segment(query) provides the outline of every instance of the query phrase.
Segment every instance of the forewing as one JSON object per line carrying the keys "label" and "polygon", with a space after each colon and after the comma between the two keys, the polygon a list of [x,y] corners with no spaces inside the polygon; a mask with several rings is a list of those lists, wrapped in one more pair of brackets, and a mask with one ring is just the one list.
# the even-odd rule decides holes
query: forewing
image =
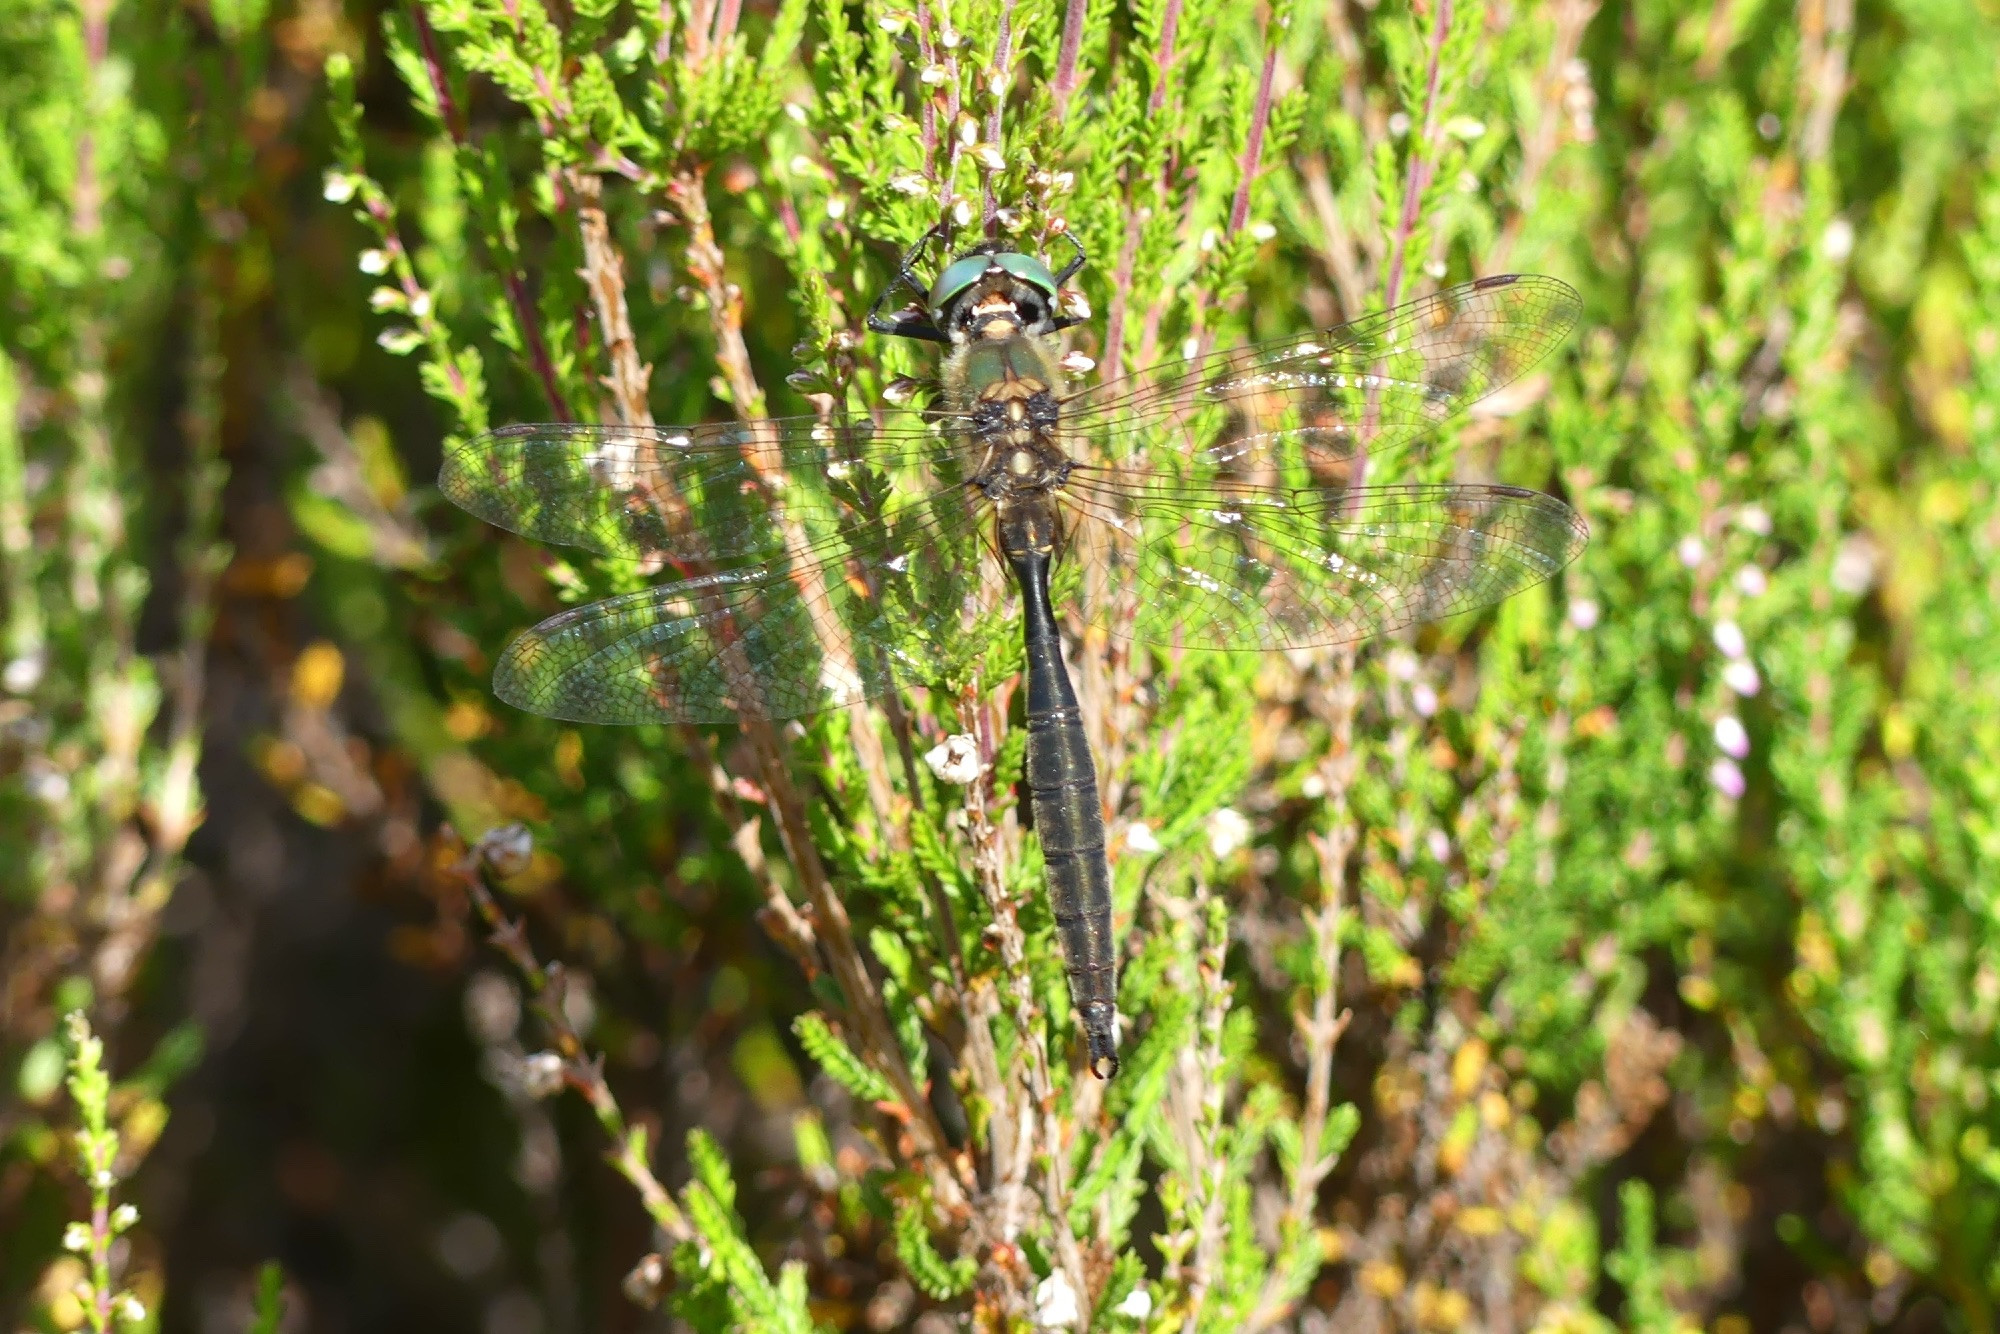
{"label": "forewing", "polygon": [[717,572],[569,610],[526,631],[506,649],[494,675],[497,696],[531,713],[589,723],[727,723],[743,717],[790,718],[844,705],[904,685],[929,685],[960,672],[967,639],[960,621],[973,609],[982,552],[976,494],[959,487],[930,497],[765,565]]}
{"label": "forewing", "polygon": [[930,480],[932,466],[950,455],[952,438],[939,432],[943,417],[917,412],[889,412],[880,422],[832,423],[810,416],[684,427],[559,424],[511,425],[454,446],[445,457],[438,484],[447,498],[481,519],[538,541],[572,545],[612,557],[722,562],[776,556],[801,532],[816,537],[861,523],[909,498]]}
{"label": "forewing", "polygon": [[1570,507],[1547,495],[1519,488],[1468,484],[1415,484],[1375,487],[1282,489],[1124,473],[1113,486],[1091,469],[1077,469],[1064,495],[1080,514],[1072,532],[1072,558],[1084,564],[1085,617],[1140,642],[1222,650],[1294,649],[1349,642],[1491,605],[1555,574],[1584,548],[1588,530]]}
{"label": "forewing", "polygon": [[[1134,378],[1081,392],[1064,405],[1065,429],[1095,440],[1100,460],[1117,463],[1150,449],[1201,455],[1204,465],[1245,469],[1302,462],[1325,479],[1328,469],[1356,483],[1350,467],[1359,457],[1382,461],[1423,447],[1440,426],[1526,373],[1566,336],[1577,321],[1581,300],[1565,283],[1539,275],[1502,275],[1469,282],[1341,327],[1161,366]],[[1280,445],[1298,452],[1288,459],[1277,450]]]}

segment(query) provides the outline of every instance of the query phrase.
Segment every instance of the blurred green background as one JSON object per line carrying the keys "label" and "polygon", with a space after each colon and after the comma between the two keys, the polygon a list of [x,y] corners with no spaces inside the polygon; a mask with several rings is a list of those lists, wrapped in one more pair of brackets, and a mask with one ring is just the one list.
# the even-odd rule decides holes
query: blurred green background
{"label": "blurred green background", "polygon": [[[105,1040],[123,1200],[141,1215],[113,1256],[150,1329],[251,1329],[258,1266],[283,1265],[286,1311],[253,1327],[304,1330],[1134,1329],[1991,1330],[2000,1285],[2000,99],[2000,12],[1990,0],[1426,0],[966,0],[945,4],[423,0],[404,8],[314,0],[10,0],[0,20],[0,1316],[26,1330],[79,1326],[64,1225],[85,1217],[60,1016],[81,1008]],[[662,422],[808,410],[825,393],[868,403],[923,356],[847,333],[949,193],[1085,239],[1090,355],[1137,368],[1194,340],[1285,336],[1487,272],[1550,272],[1584,294],[1583,326],[1539,373],[1456,434],[1456,471],[1560,493],[1591,523],[1591,548],[1548,589],[1361,654],[1187,663],[1138,652],[1083,671],[1119,847],[1128,1071],[1108,1093],[1080,1076],[1034,850],[1013,812],[1006,747],[982,796],[896,765],[896,723],[877,711],[755,737],[561,727],[493,704],[485,680],[509,634],[569,601],[645,584],[650,572],[552,554],[453,512],[431,488],[443,441],[514,420],[609,419],[636,401]],[[540,995],[489,937],[455,842],[511,820],[533,832],[533,856],[493,892],[567,981]],[[911,702],[916,743],[1020,715],[1001,691]],[[537,1086],[536,1053],[567,1060],[568,1092]],[[845,902],[859,944],[843,948],[820,892]]]}

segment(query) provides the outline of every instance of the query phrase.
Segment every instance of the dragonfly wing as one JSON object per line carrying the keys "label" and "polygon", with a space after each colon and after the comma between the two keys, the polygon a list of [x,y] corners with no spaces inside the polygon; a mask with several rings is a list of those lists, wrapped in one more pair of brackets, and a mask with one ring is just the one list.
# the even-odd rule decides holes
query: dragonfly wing
{"label": "dragonfly wing", "polygon": [[572,609],[526,631],[505,651],[493,678],[496,695],[521,709],[547,716],[590,723],[728,723],[744,717],[789,718],[834,708],[905,685],[929,685],[959,668],[965,638],[957,622],[977,588],[982,554],[976,492],[947,491],[768,564],[710,574]]}
{"label": "dragonfly wing", "polygon": [[1539,275],[1503,275],[1468,282],[1344,326],[1157,367],[1141,377],[1082,391],[1064,406],[1066,428],[1099,441],[1104,458],[1115,463],[1151,447],[1200,454],[1213,466],[1256,466],[1260,454],[1286,448],[1317,471],[1362,459],[1383,460],[1421,447],[1439,427],[1522,376],[1562,340],[1577,322],[1581,300],[1567,284]]}
{"label": "dragonfly wing", "polygon": [[1078,469],[1064,495],[1090,521],[1077,523],[1070,550],[1084,565],[1085,617],[1140,642],[1224,650],[1294,649],[1349,642],[1491,605],[1555,574],[1584,548],[1588,531],[1575,511],[1551,496],[1515,487],[1466,484],[1414,484],[1375,487],[1278,489],[1125,475],[1113,487]]}
{"label": "dragonfly wing", "polygon": [[535,540],[580,547],[612,557],[718,561],[773,557],[784,550],[799,529],[815,536],[862,523],[899,499],[895,489],[950,452],[952,438],[935,429],[943,417],[911,411],[844,425],[809,416],[684,427],[560,424],[509,425],[449,449],[438,482],[446,497],[477,517]]}

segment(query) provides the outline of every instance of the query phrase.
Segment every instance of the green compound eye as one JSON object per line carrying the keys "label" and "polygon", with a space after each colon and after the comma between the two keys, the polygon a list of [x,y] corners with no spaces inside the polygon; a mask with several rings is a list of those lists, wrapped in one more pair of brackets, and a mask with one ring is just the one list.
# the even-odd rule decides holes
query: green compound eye
{"label": "green compound eye", "polygon": [[1042,262],[1026,254],[1010,252],[992,256],[993,261],[1017,278],[1038,288],[1051,297],[1057,293],[1057,284],[1053,274]]}
{"label": "green compound eye", "polygon": [[1053,298],[1058,290],[1055,278],[1046,265],[1031,256],[1016,252],[1003,252],[995,254],[977,254],[964,257],[948,265],[937,279],[930,293],[929,308],[935,318],[949,302],[961,295],[992,267],[999,267],[1016,278],[1037,288]]}
{"label": "green compound eye", "polygon": [[930,292],[929,307],[935,318],[949,302],[966,291],[992,266],[993,257],[981,254],[964,257],[948,265],[939,276]]}

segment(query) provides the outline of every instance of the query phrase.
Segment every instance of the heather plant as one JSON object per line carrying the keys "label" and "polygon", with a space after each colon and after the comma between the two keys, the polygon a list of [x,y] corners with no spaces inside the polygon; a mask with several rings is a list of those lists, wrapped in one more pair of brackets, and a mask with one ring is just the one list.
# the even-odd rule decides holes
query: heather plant
{"label": "heather plant", "polygon": [[[1300,6],[1244,0],[574,3],[418,0],[326,35],[316,200],[350,284],[292,304],[287,510],[324,631],[273,668],[283,713],[253,753],[300,822],[369,835],[436,918],[393,939],[406,965],[465,972],[465,1028],[521,1155],[504,1177],[542,1237],[534,1289],[550,1324],[644,1318],[686,1329],[1540,1329],[1993,1328],[2000,1286],[2000,1127],[1993,1124],[2000,712],[2000,92],[2000,21],[1970,0],[1800,0],[1796,7],[1571,1]],[[1366,645],[1284,655],[1170,654],[1071,628],[1069,646],[1103,780],[1121,930],[1123,1070],[1107,1084],[1084,1068],[1032,832],[1021,825],[1017,632],[997,620],[962,681],[777,727],[578,729],[493,703],[491,659],[531,619],[666,576],[495,535],[426,492],[439,449],[511,421],[683,422],[868,411],[936,371],[925,351],[866,334],[862,318],[908,245],[934,225],[1056,254],[1084,246],[1072,364],[1086,384],[1208,348],[1335,325],[1477,274],[1546,271],[1583,293],[1579,332],[1405,478],[1491,478],[1561,494],[1590,522],[1592,544],[1563,576],[1492,611]],[[44,1194],[59,1182],[60,1007],[93,1003],[115,1025],[196,819],[204,617],[219,572],[216,323],[236,231],[199,228],[252,186],[228,110],[255,105],[266,41],[298,50],[306,18],[215,6],[189,28],[50,5],[5,22],[31,73],[0,83],[0,295],[17,311],[0,380],[0,548],[7,590],[0,841],[31,878],[8,894],[6,1049],[19,1068],[0,1151]],[[138,371],[180,273],[193,328],[172,500],[117,481],[140,467]],[[133,629],[147,571],[170,568],[180,615],[167,709]],[[56,1270],[62,1211],[38,1210],[3,1272],[11,1293]],[[132,1051],[128,1102],[159,1121],[176,1066]],[[171,40],[201,58],[178,80],[102,76]],[[621,1297],[560,1295],[575,1252],[625,1275]],[[622,1192],[580,1205],[564,1149],[605,1159]],[[336,365],[334,334],[366,308],[374,350]],[[257,1328],[286,1326],[273,1270],[255,1298]],[[135,540],[134,511],[174,542]]]}
{"label": "heather plant", "polygon": [[[0,918],[8,927],[0,958],[0,1045],[11,1078],[0,1114],[0,1290],[37,1286],[51,1319],[98,1329],[139,1327],[160,1280],[149,1248],[135,1252],[131,1205],[110,1206],[109,1188],[143,1161],[169,1120],[163,1093],[199,1055],[200,1033],[176,1014],[122,1046],[126,1077],[113,1093],[106,1050],[132,1018],[134,990],[203,810],[199,779],[206,655],[215,587],[228,555],[219,538],[222,481],[218,329],[227,299],[228,247],[218,216],[242,181],[248,155],[210,120],[184,135],[186,118],[239,106],[257,72],[246,42],[264,20],[255,4],[218,9],[204,44],[174,15],[113,6],[26,3],[0,19],[0,374],[0,865]],[[142,486],[155,441],[157,379],[179,385],[170,427],[171,486]],[[46,1169],[78,1164],[82,1201],[54,1195]],[[160,76],[184,56],[190,82]],[[66,1065],[72,1107],[61,1103]]]}

